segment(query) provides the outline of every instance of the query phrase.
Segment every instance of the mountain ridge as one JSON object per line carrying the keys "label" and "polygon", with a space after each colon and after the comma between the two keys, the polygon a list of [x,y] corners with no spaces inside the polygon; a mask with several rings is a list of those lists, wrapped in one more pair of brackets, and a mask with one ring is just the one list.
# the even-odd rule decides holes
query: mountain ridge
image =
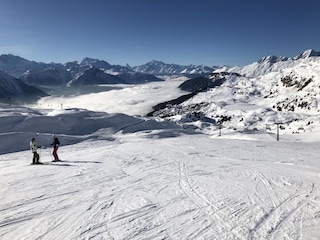
{"label": "mountain ridge", "polygon": [[320,56],[320,52],[316,51],[312,49],[309,49],[298,55],[292,58],[285,57],[281,56],[279,57],[271,55],[263,57],[260,59],[250,64],[243,66],[225,66],[220,68],[216,68],[214,72],[220,72],[224,71],[229,72],[235,72],[248,77],[256,77],[261,76],[267,74],[271,72],[276,72],[283,68],[293,67],[298,65],[304,60],[316,58]]}
{"label": "mountain ridge", "polygon": [[[86,57],[79,61],[73,61],[62,64],[63,63],[46,63],[31,61],[21,57],[10,54],[0,54],[0,70],[14,77],[19,78],[28,72],[43,72],[55,69],[55,71],[66,71],[70,73],[71,78],[75,75],[92,67],[98,68],[106,72],[107,74],[116,75],[123,73],[134,73],[136,72],[155,75],[205,75],[222,68],[236,70],[251,65],[251,64],[245,66],[214,66],[210,67],[205,65],[191,65],[193,64],[185,65],[164,63],[164,61],[152,60],[142,65],[131,67],[130,66],[112,65],[106,61],[93,58]],[[301,59],[305,59],[311,57],[316,57],[320,56],[320,52],[313,49],[309,49],[292,58],[282,56],[278,57],[273,55],[265,56],[252,64],[261,64],[272,65],[280,62],[293,61]],[[63,81],[67,83],[72,79],[70,79]],[[24,80],[23,76],[21,80]]]}
{"label": "mountain ridge", "polygon": [[[27,84],[35,86],[49,87],[56,86],[64,87],[81,86],[81,83],[86,83],[83,85],[94,84],[138,84],[155,81],[163,81],[155,76],[161,74],[168,75],[177,74],[184,75],[189,74],[194,75],[209,74],[213,69],[203,65],[201,66],[189,65],[187,66],[175,64],[166,64],[161,62],[162,66],[162,71],[139,71],[139,68],[127,66],[113,65],[103,60],[86,57],[79,61],[68,62],[64,64],[58,63],[45,63],[30,61],[21,57],[10,54],[2,54],[0,57],[0,70],[8,74],[21,80]],[[148,65],[151,69],[151,65],[161,63],[158,61],[152,61],[154,62]],[[83,76],[87,76],[93,79],[83,80]]]}
{"label": "mountain ridge", "polygon": [[[203,65],[191,65],[168,64],[161,61],[154,60],[150,61],[143,65],[132,67],[128,66],[113,65],[103,60],[86,57],[79,61],[68,62],[64,64],[58,63],[45,63],[32,61],[10,54],[4,54],[0,55],[0,71],[21,80],[26,84],[37,87],[42,87],[43,89],[62,88],[71,88],[76,87],[76,91],[80,88],[90,85],[109,84],[143,84],[148,82],[163,81],[164,76],[183,76],[190,79],[198,77],[207,77],[211,74],[222,72],[237,73],[244,77],[253,78],[280,71],[285,68],[293,68],[307,62],[311,62],[320,56],[320,52],[312,49],[309,49],[292,58],[270,55],[264,57],[257,61],[245,66],[220,66],[210,67]],[[210,81],[207,85],[210,86]],[[197,85],[195,81],[192,82]]]}
{"label": "mountain ridge", "polygon": [[203,65],[193,65],[191,64],[187,65],[171,64],[165,63],[161,61],[155,60],[151,60],[153,61],[150,61],[145,64],[133,67],[132,68],[135,72],[139,72],[151,74],[156,75],[177,75],[190,74],[188,75],[196,74],[200,75],[207,74],[213,71],[216,67],[211,67]]}

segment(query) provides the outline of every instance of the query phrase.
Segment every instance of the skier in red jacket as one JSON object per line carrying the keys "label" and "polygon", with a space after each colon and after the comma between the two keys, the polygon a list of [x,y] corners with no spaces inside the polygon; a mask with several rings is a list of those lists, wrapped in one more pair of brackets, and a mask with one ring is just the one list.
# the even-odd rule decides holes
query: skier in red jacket
{"label": "skier in red jacket", "polygon": [[60,161],[60,160],[57,153],[58,148],[60,144],[59,140],[54,134],[53,136],[53,143],[50,145],[53,145],[53,153],[52,153],[54,157],[54,160],[52,161]]}

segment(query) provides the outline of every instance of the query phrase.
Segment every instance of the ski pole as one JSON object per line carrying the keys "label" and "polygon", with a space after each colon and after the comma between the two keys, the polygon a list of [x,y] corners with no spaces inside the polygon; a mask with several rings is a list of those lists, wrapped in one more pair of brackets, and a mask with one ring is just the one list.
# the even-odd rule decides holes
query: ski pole
{"label": "ski pole", "polygon": [[41,147],[40,145],[39,152],[39,156],[38,163],[40,161],[41,157]]}

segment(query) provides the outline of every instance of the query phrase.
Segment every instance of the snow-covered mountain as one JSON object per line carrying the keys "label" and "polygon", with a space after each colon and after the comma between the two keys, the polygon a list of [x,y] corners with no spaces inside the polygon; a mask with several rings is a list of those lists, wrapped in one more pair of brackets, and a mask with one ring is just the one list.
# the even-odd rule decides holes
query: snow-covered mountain
{"label": "snow-covered mountain", "polygon": [[311,57],[316,57],[320,56],[320,52],[318,51],[312,50],[314,49],[310,49],[303,52],[303,53],[293,58],[296,59],[305,59]]}
{"label": "snow-covered mountain", "polygon": [[[316,50],[309,49],[300,54],[293,58],[272,56],[272,55],[264,57],[257,61],[251,64],[244,66],[225,66],[221,68],[216,69],[217,72],[225,71],[230,72],[235,72],[248,77],[254,77],[261,76],[267,74],[271,72],[278,72],[286,68],[292,68],[299,64],[305,60],[308,62],[315,57],[320,56],[320,52],[314,51]],[[296,61],[300,59],[302,61]]]}
{"label": "snow-covered mountain", "polygon": [[104,71],[100,69],[95,67],[90,67],[92,68],[87,69],[84,71],[80,72],[73,77],[67,84],[67,86],[80,86],[85,85],[104,84],[111,84],[124,83],[124,80],[117,76],[118,75],[113,75],[105,73]]}
{"label": "snow-covered mountain", "polygon": [[20,77],[23,81],[37,85],[37,84],[44,85],[53,84],[57,85],[66,84],[67,87],[86,85],[109,84],[139,84],[154,81],[161,81],[163,80],[149,74],[139,73],[134,72],[125,67],[119,66],[117,65],[113,66],[104,61],[96,60],[87,58],[79,63],[68,63],[64,65],[66,67],[53,68],[45,69],[41,71],[31,72],[27,72]]}
{"label": "snow-covered mountain", "polygon": [[22,74],[19,78],[20,79],[26,83],[31,85],[38,86],[61,86],[65,85],[67,80],[71,77],[71,73],[65,69],[61,68],[54,67],[50,67],[42,70],[28,70]]}
{"label": "snow-covered mountain", "polygon": [[202,75],[207,74],[213,71],[215,69],[214,68],[203,65],[186,65],[170,64],[164,63],[160,61],[153,60],[143,65],[137,66],[132,68],[134,71],[144,73],[156,75]]}
{"label": "snow-covered mountain", "polygon": [[[173,120],[182,124],[199,127],[203,130],[209,133],[218,131],[217,126],[221,124],[226,131],[236,131],[240,132],[253,131],[266,131],[277,122],[282,123],[283,130],[293,133],[298,133],[302,131],[306,131],[310,132],[320,127],[318,116],[320,109],[320,58],[314,54],[310,55],[311,51],[307,51],[299,56],[306,56],[292,59],[280,57],[280,58],[270,56],[244,67],[221,68],[216,70],[201,81],[199,79],[189,80],[180,86],[190,86],[190,82],[195,81],[191,86],[198,86],[195,84],[200,84],[200,88],[183,88],[189,91],[198,91],[198,93],[182,103],[178,104],[172,104],[172,101],[153,112],[153,116],[157,116]],[[214,83],[219,83],[217,87]]]}
{"label": "snow-covered mountain", "polygon": [[[157,61],[153,61],[138,67],[123,66],[117,65],[112,65],[105,61],[86,57],[80,61],[68,62],[64,64],[58,63],[52,63],[46,64],[27,60],[20,57],[8,54],[10,55],[0,55],[0,70],[23,81],[27,84],[39,87],[51,94],[53,93],[73,94],[78,93],[80,88],[85,87],[85,92],[90,91],[84,86],[104,84],[142,84],[151,82],[164,81],[155,75],[169,76],[180,75],[189,77],[207,74],[213,71],[211,67],[189,65],[185,66],[176,64],[167,64]],[[71,90],[75,87],[74,91]],[[94,91],[98,91],[96,88]]]}
{"label": "snow-covered mountain", "polygon": [[45,64],[27,60],[17,56],[9,55],[0,55],[0,70],[10,75],[18,78],[30,85],[46,87],[55,86],[76,86],[78,87],[82,84],[86,85],[103,84],[115,84],[122,83],[139,84],[154,81],[162,81],[162,80],[150,74],[136,72],[127,67],[116,65],[112,65],[102,60],[89,58],[85,58],[81,61],[68,62],[67,64],[53,63]]}
{"label": "snow-covered mountain", "polygon": [[44,92],[35,87],[26,84],[20,80],[9,75],[1,71],[0,72],[0,99],[3,101],[7,101],[7,99],[12,99],[10,98],[18,99],[23,98],[24,101],[37,99],[41,97],[47,96],[48,95]]}

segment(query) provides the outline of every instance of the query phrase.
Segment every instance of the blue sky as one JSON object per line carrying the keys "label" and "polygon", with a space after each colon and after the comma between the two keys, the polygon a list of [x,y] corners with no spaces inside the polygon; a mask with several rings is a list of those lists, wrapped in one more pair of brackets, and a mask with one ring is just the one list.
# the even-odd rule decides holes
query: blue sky
{"label": "blue sky", "polygon": [[89,0],[0,0],[0,54],[14,54],[30,60],[45,62],[57,62],[64,63],[69,61],[80,60],[85,57],[97,58],[115,64],[137,66],[152,60],[159,60],[166,63],[218,65],[246,65],[258,60],[263,56],[270,55],[293,57],[310,48],[320,51],[320,0],[259,0],[223,0],[218,1],[210,0]]}

